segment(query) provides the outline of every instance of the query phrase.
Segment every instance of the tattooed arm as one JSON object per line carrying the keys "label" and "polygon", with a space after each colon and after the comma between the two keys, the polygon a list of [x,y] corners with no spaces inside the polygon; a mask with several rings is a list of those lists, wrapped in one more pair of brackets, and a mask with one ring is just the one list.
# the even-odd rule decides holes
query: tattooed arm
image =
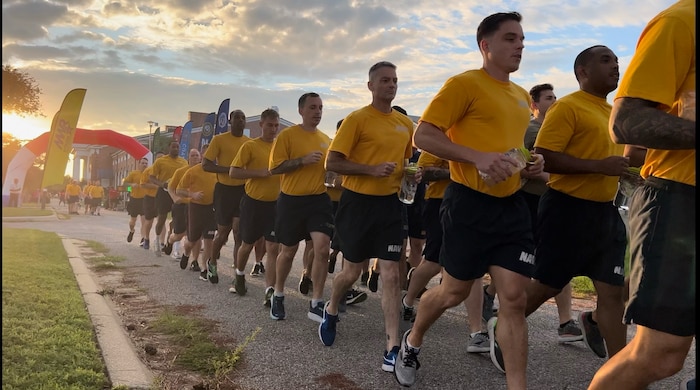
{"label": "tattooed arm", "polygon": [[613,106],[609,124],[610,136],[615,143],[637,145],[647,148],[666,150],[696,149],[695,138],[696,130],[694,121],[687,120],[667,113],[657,108],[658,103],[642,99],[624,97],[615,100]]}
{"label": "tattooed arm", "polygon": [[442,180],[450,178],[449,168],[431,167],[424,167],[422,179],[427,182],[436,181]]}

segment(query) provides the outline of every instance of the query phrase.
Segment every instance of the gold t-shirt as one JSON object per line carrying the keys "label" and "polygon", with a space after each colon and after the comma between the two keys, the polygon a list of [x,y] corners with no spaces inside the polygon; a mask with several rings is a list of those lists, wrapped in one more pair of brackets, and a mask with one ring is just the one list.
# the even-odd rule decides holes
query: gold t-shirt
{"label": "gold t-shirt", "polygon": [[384,113],[369,105],[351,113],[344,119],[331,144],[329,150],[341,153],[350,161],[362,164],[375,165],[385,162],[397,162],[397,167],[389,177],[374,177],[366,175],[343,175],[342,187],[361,194],[382,196],[398,193],[403,174],[404,160],[412,157],[413,122],[406,116],[394,110],[390,113]]}
{"label": "gold t-shirt", "polygon": [[[260,138],[256,138],[243,144],[231,165],[233,167],[256,170],[265,170],[269,169],[269,161],[273,143],[264,141]],[[254,178],[246,179],[245,184],[245,191],[248,196],[259,201],[274,201],[278,198],[280,190],[280,175],[272,175],[264,178]]]}
{"label": "gold t-shirt", "polygon": [[[243,144],[251,139],[244,135],[238,137],[231,134],[231,132],[226,132],[213,137],[204,155],[205,158],[216,163],[220,166],[229,167]],[[240,186],[245,184],[245,180],[231,178],[228,173],[216,173],[218,182],[230,186]]]}
{"label": "gold t-shirt", "polygon": [[[548,110],[535,142],[535,146],[575,157],[580,159],[601,160],[611,156],[622,156],[624,147],[613,143],[608,133],[608,124],[612,107],[606,100],[583,91],[579,90],[557,100]],[[612,201],[616,193],[619,176],[609,176],[601,174],[568,174],[550,173],[547,185],[551,188],[577,198],[600,202]]]}
{"label": "gold t-shirt", "polygon": [[[616,98],[628,97],[639,98],[659,103],[660,108],[671,114],[695,120],[696,66],[696,29],[695,25],[696,13],[694,0],[681,0],[672,5],[649,22],[640,36],[635,53],[623,76],[617,91]],[[667,150],[647,149],[645,161],[641,171],[642,177],[653,176],[696,186],[696,149],[678,150]],[[688,105],[692,110],[692,118],[680,113]]]}
{"label": "gold t-shirt", "polygon": [[[530,100],[529,93],[521,87],[512,82],[499,81],[487,74],[484,69],[465,71],[448,79],[427,107],[420,120],[434,125],[444,132],[453,143],[483,152],[505,152],[515,147],[522,147],[525,133],[530,117]],[[483,193],[498,197],[510,196],[520,188],[520,175],[516,174],[504,181],[492,186],[487,185],[480,176],[475,164],[449,161],[451,180]]]}
{"label": "gold t-shirt", "polygon": [[201,199],[197,200],[190,198],[190,203],[204,205],[209,205],[213,204],[214,192],[214,187],[217,182],[216,173],[204,171],[201,163],[187,169],[180,180],[177,189],[186,189],[191,193],[203,191],[203,196]]}
{"label": "gold t-shirt", "polygon": [[301,158],[313,152],[318,151],[322,152],[321,160],[313,164],[305,165],[290,172],[281,175],[281,192],[290,195],[315,195],[327,192],[324,184],[325,176],[324,162],[330,142],[330,138],[320,130],[309,131],[305,130],[299,125],[294,125],[281,131],[273,144],[269,164],[270,171],[285,161]]}

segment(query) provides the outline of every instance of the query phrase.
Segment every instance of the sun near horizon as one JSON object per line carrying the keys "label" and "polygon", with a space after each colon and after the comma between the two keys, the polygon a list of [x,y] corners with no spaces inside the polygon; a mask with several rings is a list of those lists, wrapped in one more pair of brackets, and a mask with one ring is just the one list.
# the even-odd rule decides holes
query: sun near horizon
{"label": "sun near horizon", "polygon": [[12,114],[2,113],[2,132],[11,134],[12,136],[21,141],[30,141],[38,137],[42,134],[50,131],[50,120],[44,117],[34,116],[27,116],[23,117],[16,114]]}

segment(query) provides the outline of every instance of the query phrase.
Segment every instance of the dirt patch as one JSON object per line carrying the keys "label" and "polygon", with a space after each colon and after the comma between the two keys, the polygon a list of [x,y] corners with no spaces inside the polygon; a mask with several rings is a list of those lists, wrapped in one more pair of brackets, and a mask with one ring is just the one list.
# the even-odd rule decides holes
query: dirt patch
{"label": "dirt patch", "polygon": [[[203,317],[196,314],[203,308],[199,306],[187,305],[175,307],[167,307],[156,302],[146,295],[130,276],[125,268],[102,269],[94,266],[90,260],[85,262],[97,278],[104,295],[108,296],[113,303],[116,311],[133,343],[140,359],[155,375],[154,388],[161,390],[181,390],[185,389],[202,390],[240,390],[240,386],[230,380],[221,383],[206,375],[186,369],[175,363],[177,358],[183,349],[171,340],[171,336],[157,332],[151,325],[166,309],[171,309],[177,314],[194,317],[201,321]],[[217,345],[232,348],[230,339],[219,336],[212,339]],[[83,258],[91,258],[99,255],[86,246],[80,246]],[[210,324],[215,330],[218,324],[212,320]]]}

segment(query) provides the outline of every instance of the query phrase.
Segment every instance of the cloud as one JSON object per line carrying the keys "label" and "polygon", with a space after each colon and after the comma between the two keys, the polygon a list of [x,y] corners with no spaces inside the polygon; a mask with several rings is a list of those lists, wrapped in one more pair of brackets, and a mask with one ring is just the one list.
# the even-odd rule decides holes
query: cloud
{"label": "cloud", "polygon": [[3,61],[30,73],[45,92],[41,99],[45,108],[57,108],[66,92],[79,86],[88,88],[80,124],[86,126],[111,126],[128,134],[142,132],[148,119],[179,126],[187,120],[187,111],[214,112],[221,100],[229,97],[250,116],[273,104],[279,106],[284,119],[297,121],[296,101],[301,93],[314,90],[323,96],[325,109],[322,127],[334,132],[336,121],[355,109],[370,103],[371,97],[366,85],[368,68],[377,61],[388,60],[398,65],[399,87],[396,103],[418,116],[448,77],[483,64],[475,39],[476,28],[484,17],[493,12],[515,10],[522,13],[526,47],[520,70],[512,78],[526,88],[539,82],[553,82],[558,94],[577,89],[571,68],[575,55],[587,46],[600,43],[610,45],[622,60],[631,56],[637,37],[646,22],[663,8],[671,4],[671,0],[572,1],[550,0],[508,1],[484,0],[476,6],[472,0],[333,0],[241,0],[234,2],[215,0],[157,0],[146,3],[129,0],[105,2],[81,1],[15,1],[3,1]]}

